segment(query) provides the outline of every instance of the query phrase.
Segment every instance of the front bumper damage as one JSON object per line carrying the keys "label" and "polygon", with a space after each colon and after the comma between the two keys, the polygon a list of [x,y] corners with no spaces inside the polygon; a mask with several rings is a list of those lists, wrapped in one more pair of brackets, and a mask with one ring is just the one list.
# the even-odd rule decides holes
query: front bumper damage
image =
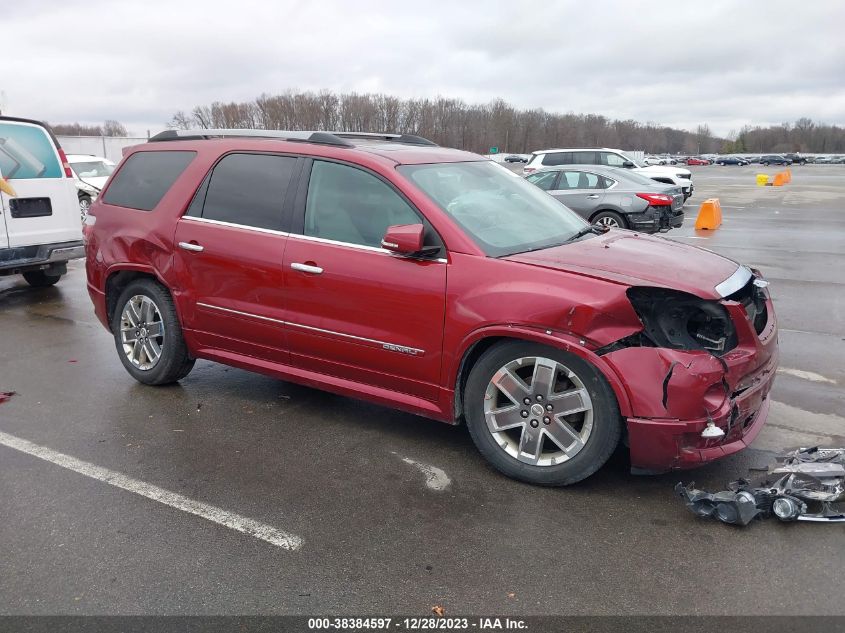
{"label": "front bumper damage", "polygon": [[688,469],[735,453],[747,447],[759,433],[768,416],[769,396],[776,374],[778,359],[777,328],[771,299],[766,292],[765,326],[740,302],[726,299],[721,301],[735,327],[735,345],[728,351],[720,354],[704,349],[675,349],[641,345],[630,345],[606,351],[601,356],[623,379],[632,410],[626,421],[632,473],[654,474],[676,469]]}
{"label": "front bumper damage", "polygon": [[783,521],[845,522],[845,448],[829,449],[814,447],[794,450],[780,457],[777,463],[770,467],[767,474],[754,483],[744,479],[728,483],[728,490],[710,493],[678,483],[674,491],[685,501],[688,508],[698,516],[715,518],[725,523],[745,526],[755,518],[774,516]]}

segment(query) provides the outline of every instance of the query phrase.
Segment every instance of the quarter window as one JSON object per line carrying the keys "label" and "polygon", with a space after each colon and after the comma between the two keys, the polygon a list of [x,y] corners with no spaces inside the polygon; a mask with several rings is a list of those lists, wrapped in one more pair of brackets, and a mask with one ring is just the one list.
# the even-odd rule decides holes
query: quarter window
{"label": "quarter window", "polygon": [[151,211],[160,201],[196,155],[194,151],[143,151],[131,155],[114,177],[103,198],[105,203],[140,210]]}
{"label": "quarter window", "polygon": [[314,161],[310,177],[305,214],[304,235],[348,243],[375,247],[379,247],[386,230],[391,225],[416,224],[423,222],[416,213],[394,189],[378,178],[360,169],[341,164],[323,161]]}
{"label": "quarter window", "polygon": [[296,161],[295,157],[261,154],[228,154],[216,165],[206,186],[201,187],[188,214],[195,215],[198,207],[197,199],[204,196],[201,217],[208,219],[263,229],[281,230],[283,220],[282,207]]}

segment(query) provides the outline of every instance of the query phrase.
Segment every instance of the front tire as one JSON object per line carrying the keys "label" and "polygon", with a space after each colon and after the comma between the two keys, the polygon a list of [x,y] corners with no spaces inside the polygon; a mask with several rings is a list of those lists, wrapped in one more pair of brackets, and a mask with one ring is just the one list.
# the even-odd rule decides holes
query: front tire
{"label": "front tire", "polygon": [[83,195],[79,197],[79,203],[81,219],[84,221],[89,212],[92,201],[90,196]]}
{"label": "front tire", "polygon": [[171,295],[163,286],[149,278],[131,282],[118,298],[112,321],[112,330],[118,355],[127,371],[139,382],[150,385],[161,385],[173,383],[185,377],[192,369],[195,361],[189,354]]}
{"label": "front tire", "polygon": [[42,270],[24,272],[22,275],[28,284],[33,287],[43,288],[55,285],[61,278],[63,274],[49,274]]}
{"label": "front tire", "polygon": [[592,217],[592,223],[598,225],[610,228],[628,228],[628,224],[623,216],[613,211],[601,211]]}
{"label": "front tire", "polygon": [[583,480],[604,465],[618,445],[621,433],[621,418],[615,395],[603,375],[592,365],[575,355],[559,349],[524,341],[511,341],[494,346],[482,355],[470,373],[464,394],[464,412],[470,434],[478,450],[495,468],[507,476],[533,484],[548,486],[564,486]]}

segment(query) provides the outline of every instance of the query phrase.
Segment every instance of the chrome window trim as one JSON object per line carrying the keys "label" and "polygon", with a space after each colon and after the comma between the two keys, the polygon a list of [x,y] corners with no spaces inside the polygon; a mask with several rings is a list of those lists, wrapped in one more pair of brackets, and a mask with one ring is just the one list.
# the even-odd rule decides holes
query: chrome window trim
{"label": "chrome window trim", "polygon": [[335,331],[282,320],[214,305],[201,302],[197,302],[197,306],[271,322],[282,325],[285,325],[336,336],[352,340],[376,344],[388,351],[394,351],[415,356],[420,356],[425,354],[425,350],[374,339],[367,338]]}
{"label": "chrome window trim", "polygon": [[[383,254],[396,258],[396,254],[384,248],[345,242],[301,234],[290,233],[288,236],[293,239],[299,238],[308,241],[351,248]],[[439,259],[424,260],[439,263],[448,263],[447,258],[437,258]]]}
{"label": "chrome window trim", "polygon": [[746,266],[740,265],[734,273],[715,287],[716,292],[720,294],[723,298],[729,296],[744,287],[753,276],[751,270]]}
{"label": "chrome window trim", "polygon": [[228,227],[237,228],[286,237],[290,236],[290,234],[286,232],[241,224],[215,220],[209,218],[205,218],[192,216],[182,216],[182,220],[205,223]]}

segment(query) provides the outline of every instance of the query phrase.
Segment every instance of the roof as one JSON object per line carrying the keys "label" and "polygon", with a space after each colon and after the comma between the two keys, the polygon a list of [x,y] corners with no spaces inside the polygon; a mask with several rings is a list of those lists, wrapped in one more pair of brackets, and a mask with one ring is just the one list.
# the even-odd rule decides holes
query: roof
{"label": "roof", "polygon": [[557,148],[541,150],[534,151],[533,154],[541,154],[553,152],[569,152],[592,151],[609,151],[613,152],[624,153],[621,149],[609,148],[604,147],[600,148],[592,147],[594,148]]}
{"label": "roof", "polygon": [[273,149],[281,151],[328,156],[338,158],[347,151],[358,151],[377,156],[395,164],[421,164],[445,162],[460,162],[489,160],[483,156],[457,149],[441,147],[419,136],[381,133],[360,133],[309,131],[257,130],[230,130],[208,129],[204,130],[171,130],[152,137],[148,143],[181,144],[185,143],[224,144],[233,148],[240,146],[246,149]]}

